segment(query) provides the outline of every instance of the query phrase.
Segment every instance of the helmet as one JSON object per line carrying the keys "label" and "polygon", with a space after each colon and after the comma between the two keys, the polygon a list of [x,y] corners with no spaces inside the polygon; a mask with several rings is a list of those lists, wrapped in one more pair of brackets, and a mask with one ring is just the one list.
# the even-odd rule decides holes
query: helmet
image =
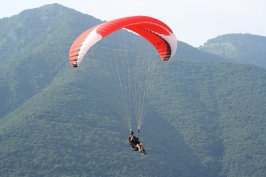
{"label": "helmet", "polygon": [[129,133],[133,135],[135,133],[133,131],[129,131],[131,132]]}

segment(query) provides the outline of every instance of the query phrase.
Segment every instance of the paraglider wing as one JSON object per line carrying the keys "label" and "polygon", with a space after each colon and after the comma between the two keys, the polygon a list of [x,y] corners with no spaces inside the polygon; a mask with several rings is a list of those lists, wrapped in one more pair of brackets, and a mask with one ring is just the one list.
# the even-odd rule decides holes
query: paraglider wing
{"label": "paraglider wing", "polygon": [[176,51],[177,47],[177,41],[175,36],[171,29],[165,24],[159,20],[151,17],[145,16],[133,16],[121,18],[103,23],[95,26],[82,33],[73,43],[70,49],[69,53],[70,63],[73,67],[77,67],[79,65],[87,51],[95,44],[102,39],[108,35],[116,31],[124,28],[130,30],[146,39],[155,47],[163,61],[167,61],[171,59],[174,55]]}

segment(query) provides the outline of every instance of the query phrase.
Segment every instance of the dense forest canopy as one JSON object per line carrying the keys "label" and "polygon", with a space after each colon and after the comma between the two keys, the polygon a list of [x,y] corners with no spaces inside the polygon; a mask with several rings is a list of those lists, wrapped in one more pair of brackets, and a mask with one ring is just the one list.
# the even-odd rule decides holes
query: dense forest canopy
{"label": "dense forest canopy", "polygon": [[[85,30],[102,22],[95,18],[57,4],[51,4],[39,8],[27,10],[9,18],[0,19],[0,176],[154,176],[211,177],[266,176],[266,108],[266,98],[265,37],[248,34],[230,34],[211,39],[203,47],[195,48],[179,40],[177,54],[168,64],[143,123],[140,139],[145,145],[148,154],[144,156],[132,151],[125,142],[128,137],[128,129],[102,96],[99,91],[94,71],[90,69],[92,56],[89,52],[81,66],[74,69],[70,67],[68,56],[69,47],[77,36]],[[135,50],[137,46],[132,42],[139,39],[136,35],[126,31],[119,31],[105,41],[101,42],[91,50],[95,52],[106,52],[105,48],[110,48],[110,41],[121,42],[125,48]],[[98,70],[98,74],[105,74],[105,70]],[[113,62],[111,57],[104,62],[108,63]],[[116,50],[120,45],[112,45]],[[114,80],[107,83],[113,85]],[[147,52],[153,51],[152,46]]]}
{"label": "dense forest canopy", "polygon": [[208,40],[204,45],[199,48],[200,50],[209,52],[227,58],[232,61],[240,63],[251,64],[265,68],[266,68],[266,62],[265,58],[266,54],[265,48],[266,42],[266,37],[262,36],[247,34],[228,34],[226,35],[222,35],[217,37],[213,39]]}

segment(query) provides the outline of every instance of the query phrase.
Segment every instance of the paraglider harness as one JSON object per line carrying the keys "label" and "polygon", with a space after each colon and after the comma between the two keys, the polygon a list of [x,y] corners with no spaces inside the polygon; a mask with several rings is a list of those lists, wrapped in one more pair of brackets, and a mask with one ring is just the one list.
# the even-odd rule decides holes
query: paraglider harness
{"label": "paraglider harness", "polygon": [[[139,137],[139,131],[140,131],[138,128],[138,133],[137,137],[133,135],[134,136],[131,142],[130,137],[128,138],[127,142],[129,146],[130,146],[133,151],[139,151],[138,147],[134,147],[137,145],[135,144],[140,144]],[[134,131],[129,131],[132,132]]]}

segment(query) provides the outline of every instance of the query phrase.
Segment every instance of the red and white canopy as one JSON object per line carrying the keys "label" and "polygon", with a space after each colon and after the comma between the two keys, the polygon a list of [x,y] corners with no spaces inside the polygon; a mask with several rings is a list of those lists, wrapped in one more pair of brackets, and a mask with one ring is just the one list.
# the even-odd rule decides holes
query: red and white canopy
{"label": "red and white canopy", "polygon": [[156,49],[160,55],[163,61],[167,61],[171,59],[174,55],[176,51],[177,47],[177,40],[174,34],[170,28],[166,24],[159,20],[151,17],[145,16],[133,16],[129,17],[125,17],[102,23],[91,28],[82,33],[73,43],[71,47],[69,52],[70,64],[73,66],[78,66],[82,60],[84,56],[91,47],[99,41],[108,35],[116,31],[124,28],[134,32],[141,36],[150,42]]}

